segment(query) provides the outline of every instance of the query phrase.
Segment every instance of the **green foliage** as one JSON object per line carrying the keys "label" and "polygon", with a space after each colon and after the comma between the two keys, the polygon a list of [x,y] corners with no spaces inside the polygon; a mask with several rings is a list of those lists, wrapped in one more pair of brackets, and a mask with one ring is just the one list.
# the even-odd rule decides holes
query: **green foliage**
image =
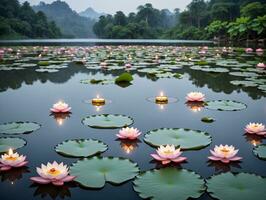
{"label": "green foliage", "polygon": [[225,21],[216,20],[214,21],[204,29],[208,32],[209,37],[221,37],[226,36],[227,31],[227,27],[228,23],[229,22]]}
{"label": "green foliage", "polygon": [[259,2],[254,2],[249,4],[248,4],[242,7],[241,6],[240,14],[241,12],[241,16],[245,17],[256,18],[256,17],[264,15],[266,12],[266,4],[263,4]]}
{"label": "green foliage", "polygon": [[56,26],[54,22],[49,22],[43,12],[39,12],[35,13],[28,2],[24,2],[21,6],[17,0],[1,0],[0,3],[0,39],[23,38],[56,38],[61,36],[61,32]]}

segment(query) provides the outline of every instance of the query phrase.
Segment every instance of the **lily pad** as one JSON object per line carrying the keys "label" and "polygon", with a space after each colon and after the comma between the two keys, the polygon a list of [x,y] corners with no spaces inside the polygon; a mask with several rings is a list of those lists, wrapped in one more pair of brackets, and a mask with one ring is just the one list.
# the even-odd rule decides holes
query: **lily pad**
{"label": "lily pad", "polygon": [[30,133],[39,129],[40,129],[41,125],[37,123],[33,122],[12,122],[8,123],[0,124],[0,133],[5,134],[10,134],[8,135],[17,134],[21,134]]}
{"label": "lily pad", "polygon": [[206,106],[205,107],[211,110],[228,111],[237,111],[242,110],[247,108],[247,105],[243,103],[235,101],[229,100],[217,100],[213,101],[210,101],[206,102]]}
{"label": "lily pad", "polygon": [[96,140],[88,139],[90,140],[81,139],[78,139],[74,140],[68,140],[61,143],[56,146],[55,150],[59,153],[67,156],[80,157],[88,157],[96,154],[101,153],[107,150],[107,145],[100,141]]}
{"label": "lily pad", "polygon": [[258,74],[251,72],[230,72],[229,74],[233,76],[246,77],[255,77],[260,76]]}
{"label": "lily pad", "polygon": [[250,87],[256,87],[257,85],[257,84],[251,81],[240,81],[236,80],[234,81],[230,81],[231,84],[239,86]]}
{"label": "lily pad", "polygon": [[225,173],[214,176],[207,180],[207,190],[210,194],[213,197],[222,200],[248,200],[252,199],[261,200],[265,200],[266,198],[265,187],[266,183],[266,179],[256,175],[252,174],[245,173],[233,174],[229,172]]}
{"label": "lily pad", "polygon": [[123,82],[121,83],[125,82],[129,82],[133,81],[133,78],[131,74],[126,72],[120,75],[120,76],[115,79],[115,83],[120,83]]}
{"label": "lily pad", "polygon": [[134,122],[132,118],[128,116],[122,115],[100,114],[102,115],[92,115],[85,118],[82,121],[83,124],[89,126],[93,128],[117,128],[126,127],[130,125]]}
{"label": "lily pad", "polygon": [[0,153],[2,153],[7,152],[10,148],[14,150],[22,147],[26,145],[26,141],[24,139],[12,137],[0,137]]}
{"label": "lily pad", "polygon": [[134,181],[134,190],[139,193],[139,196],[144,199],[161,200],[184,200],[192,198],[197,198],[201,196],[205,190],[204,181],[199,175],[194,172],[183,169],[179,169],[173,168],[168,167],[168,168],[157,169],[144,172],[144,173],[136,177]]}
{"label": "lily pad", "polygon": [[200,120],[203,122],[208,123],[212,123],[216,120],[214,118],[210,117],[204,117]]}
{"label": "lily pad", "polygon": [[196,130],[177,128],[164,128],[160,129],[156,129],[149,132],[145,134],[144,141],[149,144],[153,146],[167,145],[167,144],[176,146],[186,150],[199,149],[203,148],[207,146],[211,143],[211,137],[208,133]]}
{"label": "lily pad", "polygon": [[263,145],[260,145],[254,148],[253,153],[260,158],[266,160],[266,145],[265,144],[261,144]]}
{"label": "lily pad", "polygon": [[120,184],[134,178],[138,173],[139,169],[136,163],[134,163],[127,159],[108,157],[102,157],[104,158],[96,157],[91,158],[82,160],[75,163],[70,168],[70,174],[76,177],[75,181],[81,184],[82,186],[90,188],[100,188],[104,187],[105,183],[108,182],[114,184]]}
{"label": "lily pad", "polygon": [[114,79],[84,79],[86,80],[81,80],[80,83],[87,84],[99,84],[104,85],[113,84],[115,83]]}
{"label": "lily pad", "polygon": [[53,73],[58,72],[60,71],[56,69],[52,69],[46,68],[48,69],[42,68],[41,69],[37,69],[35,70],[36,72],[45,73]]}

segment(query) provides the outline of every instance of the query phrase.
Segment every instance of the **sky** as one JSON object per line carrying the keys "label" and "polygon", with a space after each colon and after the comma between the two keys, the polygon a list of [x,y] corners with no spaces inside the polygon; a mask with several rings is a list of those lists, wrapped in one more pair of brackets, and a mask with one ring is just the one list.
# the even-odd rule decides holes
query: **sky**
{"label": "sky", "polygon": [[[91,7],[98,12],[102,12],[110,14],[114,14],[115,12],[120,10],[126,13],[127,14],[130,12],[134,12],[139,5],[143,5],[147,3],[152,3],[154,7],[160,9],[167,8],[172,11],[176,8],[180,8],[182,10],[192,1],[190,0],[63,0],[68,3],[72,9],[78,12],[83,11],[87,8]],[[35,5],[39,4],[40,0],[27,0],[31,5]],[[46,3],[50,3],[56,0],[41,0]],[[26,0],[19,0],[20,2],[24,2]]]}

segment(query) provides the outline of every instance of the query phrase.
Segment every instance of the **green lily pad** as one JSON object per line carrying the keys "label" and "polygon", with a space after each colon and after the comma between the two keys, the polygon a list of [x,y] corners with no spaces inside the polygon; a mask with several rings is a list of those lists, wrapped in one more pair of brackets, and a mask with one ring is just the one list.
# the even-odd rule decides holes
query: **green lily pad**
{"label": "green lily pad", "polygon": [[17,134],[21,134],[30,133],[39,129],[40,129],[41,125],[37,123],[33,122],[12,122],[8,123],[0,124],[0,133],[5,134],[10,134],[8,135]]}
{"label": "green lily pad", "polygon": [[203,122],[208,123],[212,123],[216,120],[214,118],[210,117],[204,117],[200,120]]}
{"label": "green lily pad", "polygon": [[229,70],[224,68],[220,68],[216,67],[218,68],[203,68],[200,70],[206,72],[219,73],[225,73],[229,72]]}
{"label": "green lily pad", "polygon": [[115,83],[114,79],[84,79],[86,80],[81,80],[80,83],[87,84],[99,84],[104,85],[113,84]]}
{"label": "green lily pad", "polygon": [[75,181],[81,184],[82,186],[90,188],[100,188],[104,187],[105,183],[108,182],[114,184],[120,184],[134,178],[138,174],[139,170],[137,164],[132,162],[127,159],[108,157],[102,157],[104,158],[96,157],[91,158],[82,160],[75,163],[70,168],[70,174],[76,177]]}
{"label": "green lily pad", "polygon": [[251,72],[230,72],[229,74],[233,76],[246,77],[255,77],[260,76],[258,74]]}
{"label": "green lily pad", "polygon": [[129,82],[133,81],[133,78],[131,74],[126,72],[120,75],[120,76],[115,79],[115,83],[120,83],[123,82],[121,83],[125,82]]}
{"label": "green lily pad", "polygon": [[240,81],[236,80],[234,81],[230,81],[231,84],[239,86],[250,87],[255,87],[258,85],[252,81]]}
{"label": "green lily pad", "polygon": [[37,69],[35,70],[36,72],[45,73],[52,73],[59,72],[59,70],[57,69],[52,69],[46,68],[48,69],[42,68],[41,69]]}
{"label": "green lily pad", "polygon": [[199,175],[194,172],[183,169],[179,169],[173,168],[168,167],[168,168],[157,169],[144,172],[144,173],[136,177],[134,181],[134,190],[139,193],[139,196],[144,199],[161,200],[184,200],[192,198],[197,198],[201,196],[205,190],[204,181]]}
{"label": "green lily pad", "polygon": [[262,159],[266,160],[266,145],[265,144],[261,144],[263,145],[260,145],[254,148],[253,153],[258,157]]}
{"label": "green lily pad", "polygon": [[214,176],[207,180],[207,190],[212,197],[222,200],[252,200],[250,199],[259,200],[265,200],[266,198],[265,187],[266,183],[266,179],[259,176],[257,176],[253,174],[244,173],[240,173],[235,175],[229,172],[228,173],[224,173]]}
{"label": "green lily pad", "polygon": [[177,128],[164,128],[160,129],[156,129],[149,132],[145,134],[144,141],[149,144],[153,146],[167,145],[167,144],[176,146],[186,150],[200,149],[205,147],[209,145],[211,142],[211,137],[208,133],[196,130]]}
{"label": "green lily pad", "polygon": [[82,123],[93,128],[114,128],[118,128],[130,126],[134,122],[132,118],[128,116],[122,115],[100,114],[102,115],[92,115],[85,118],[83,118]]}
{"label": "green lily pad", "polygon": [[27,142],[24,139],[12,137],[0,137],[0,153],[2,153],[7,152],[10,148],[14,150],[22,147],[26,145]]}
{"label": "green lily pad", "polygon": [[213,101],[207,101],[205,107],[211,110],[228,111],[237,111],[242,110],[247,108],[247,105],[243,103],[235,101],[229,100],[217,100]]}
{"label": "green lily pad", "polygon": [[101,153],[107,150],[107,145],[100,141],[96,140],[88,139],[90,140],[82,139],[76,139],[74,140],[68,140],[63,142],[59,144],[55,147],[55,151],[59,153],[67,156],[80,157],[88,157],[96,154]]}

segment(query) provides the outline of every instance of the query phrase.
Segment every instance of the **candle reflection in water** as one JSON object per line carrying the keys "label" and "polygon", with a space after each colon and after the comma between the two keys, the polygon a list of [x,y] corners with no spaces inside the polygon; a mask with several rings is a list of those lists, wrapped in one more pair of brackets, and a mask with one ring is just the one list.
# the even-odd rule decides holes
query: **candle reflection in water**
{"label": "candle reflection in water", "polygon": [[264,138],[265,140],[265,137],[257,135],[245,134],[245,137],[246,141],[253,145],[255,147],[261,144],[262,144],[263,140]]}

